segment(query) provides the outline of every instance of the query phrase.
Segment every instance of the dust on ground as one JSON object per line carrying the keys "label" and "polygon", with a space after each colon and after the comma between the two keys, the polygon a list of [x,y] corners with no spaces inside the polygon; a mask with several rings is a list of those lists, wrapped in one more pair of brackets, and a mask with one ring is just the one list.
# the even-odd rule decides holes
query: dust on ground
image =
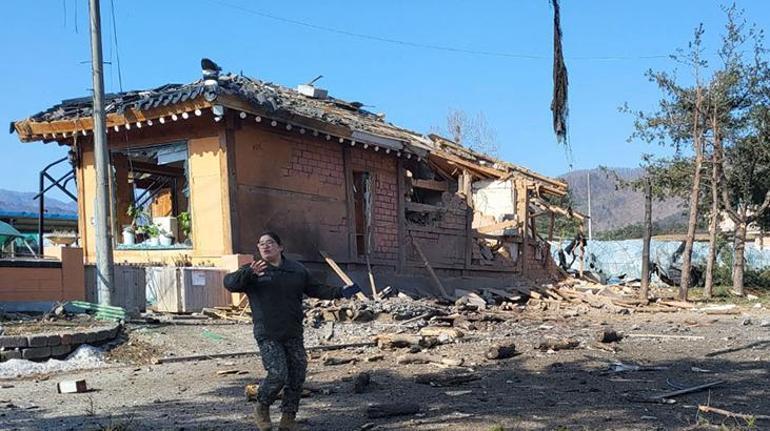
{"label": "dust on ground", "polygon": [[[431,355],[464,360],[462,367],[395,363],[408,349],[382,350],[375,346],[310,353],[307,385],[309,396],[302,401],[298,418],[305,430],[583,430],[770,429],[770,421],[728,418],[698,412],[698,404],[757,415],[770,413],[767,384],[770,355],[770,313],[747,303],[725,315],[690,312],[616,314],[594,309],[576,311],[569,307],[542,311],[533,307],[494,313],[494,318],[476,320],[460,339],[424,350]],[[243,388],[265,376],[257,355],[155,364],[151,358],[256,351],[250,325],[208,321],[126,325],[126,340],[112,351],[110,368],[57,374],[43,381],[29,378],[0,381],[0,421],[4,429],[37,430],[125,429],[130,430],[177,430],[204,429],[253,430],[254,404],[246,401]],[[363,323],[308,322],[305,339],[308,346],[369,341],[379,333],[416,334],[419,328],[402,322],[376,320]],[[398,402],[418,404],[419,413],[385,418],[367,418],[368,405]],[[671,397],[672,403],[651,402],[651,396],[716,381],[724,382],[707,390]],[[56,394],[57,381],[85,379],[92,391],[80,394]],[[499,343],[514,343],[518,354],[510,359],[490,360],[484,356],[488,348]],[[577,340],[578,347],[556,351],[537,348],[546,340]],[[597,343],[596,334],[609,327],[625,335],[618,343]],[[354,378],[365,371],[372,382],[360,393],[354,393]],[[443,387],[440,383],[456,375],[471,376],[465,383]],[[329,357],[357,361],[341,365],[323,365]],[[416,376],[431,374],[426,384],[417,383]],[[272,414],[276,422],[280,413],[275,405]]]}

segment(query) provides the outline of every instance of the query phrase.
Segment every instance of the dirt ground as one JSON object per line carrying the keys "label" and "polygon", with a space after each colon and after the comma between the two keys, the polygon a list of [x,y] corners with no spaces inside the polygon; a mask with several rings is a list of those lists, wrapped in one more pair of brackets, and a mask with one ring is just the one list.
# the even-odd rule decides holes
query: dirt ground
{"label": "dirt ground", "polygon": [[[736,419],[697,412],[699,404],[756,415],[769,415],[768,374],[770,355],[770,314],[766,309],[744,305],[737,314],[711,315],[696,312],[613,314],[593,309],[579,314],[571,310],[538,311],[533,309],[509,312],[504,322],[483,322],[456,342],[435,347],[429,353],[464,359],[464,367],[440,368],[434,365],[396,365],[395,358],[406,350],[382,351],[375,346],[329,352],[329,356],[361,359],[355,364],[323,365],[321,352],[311,354],[307,385],[311,395],[303,399],[298,417],[304,430],[607,430],[770,429],[770,420]],[[265,375],[258,357],[252,356],[158,364],[147,363],[150,356],[179,356],[255,350],[250,325],[208,320],[161,324],[130,324],[126,326],[127,340],[113,352],[111,364],[106,368],[0,381],[0,428],[15,430],[71,430],[94,429],[131,430],[253,430],[254,403],[247,403],[243,388]],[[369,341],[374,334],[407,328],[401,324],[376,321],[365,323],[335,323],[333,338],[325,342],[331,324],[306,328],[306,346]],[[367,419],[366,408],[371,403],[412,402],[421,406],[418,414],[376,419]],[[436,373],[440,375],[471,374],[479,379],[456,386],[442,387],[415,383],[415,374]],[[673,397],[674,403],[649,402],[651,396],[719,380],[725,382],[708,390]],[[500,341],[516,343],[517,357],[490,361],[483,356],[489,346]],[[545,339],[570,337],[581,342],[574,349],[545,352],[535,348]],[[57,381],[85,379],[91,392],[79,394],[56,394]],[[625,334],[624,340],[614,344],[598,344],[594,334],[607,326]],[[362,394],[353,393],[353,377],[363,371],[370,373],[372,382]],[[653,367],[646,370],[613,371],[613,363]],[[385,355],[381,361],[368,362],[363,359],[378,354]],[[217,375],[217,371],[238,370],[231,374]],[[272,415],[277,422],[279,413],[276,405]],[[647,335],[676,336],[654,338]]]}

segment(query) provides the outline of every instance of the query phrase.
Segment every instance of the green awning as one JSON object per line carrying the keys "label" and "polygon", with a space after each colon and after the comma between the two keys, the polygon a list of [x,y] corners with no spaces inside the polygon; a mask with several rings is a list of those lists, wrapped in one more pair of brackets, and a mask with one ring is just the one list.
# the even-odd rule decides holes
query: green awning
{"label": "green awning", "polygon": [[0,222],[0,246],[4,245],[11,240],[17,238],[23,238],[26,236],[21,233],[16,229],[10,225],[4,222]]}

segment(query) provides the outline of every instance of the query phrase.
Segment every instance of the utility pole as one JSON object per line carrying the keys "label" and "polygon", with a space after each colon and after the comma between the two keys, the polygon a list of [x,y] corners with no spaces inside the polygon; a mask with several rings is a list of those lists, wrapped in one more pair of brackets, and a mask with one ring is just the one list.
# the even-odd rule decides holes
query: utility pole
{"label": "utility pole", "polygon": [[93,96],[93,133],[95,157],[96,183],[95,223],[96,233],[96,271],[98,302],[103,305],[110,305],[112,301],[113,284],[114,280],[112,245],[112,233],[109,225],[109,177],[110,165],[105,126],[104,99],[103,64],[100,7],[99,0],[89,0],[91,46],[92,62]]}
{"label": "utility pole", "polygon": [[587,194],[588,216],[588,238],[589,242],[592,241],[592,229],[591,206],[591,190],[590,173],[590,169],[587,173]]}

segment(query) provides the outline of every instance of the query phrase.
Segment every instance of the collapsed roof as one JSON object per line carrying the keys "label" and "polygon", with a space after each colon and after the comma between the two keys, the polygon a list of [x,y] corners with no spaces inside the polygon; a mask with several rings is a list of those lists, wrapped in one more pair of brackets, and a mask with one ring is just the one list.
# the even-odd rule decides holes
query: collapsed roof
{"label": "collapsed roof", "polygon": [[[109,94],[104,98],[107,131],[164,123],[167,119],[188,118],[190,112],[200,116],[202,111],[210,109],[215,116],[221,116],[223,107],[254,115],[256,120],[280,121],[337,139],[363,143],[385,148],[387,153],[413,155],[442,161],[468,169],[483,178],[509,178],[513,176],[523,176],[532,181],[546,194],[562,196],[567,192],[567,184],[563,181],[543,176],[525,168],[478,153],[437,135],[426,136],[385,121],[384,116],[362,109],[362,104],[327,96],[324,91],[307,84],[294,89],[240,75],[219,73],[219,67],[206,58],[202,62],[203,78],[187,84],[167,84],[153,89]],[[66,100],[29,118],[11,123],[11,132],[15,131],[23,142],[38,141],[72,144],[73,135],[93,133],[93,105],[90,97]]]}

